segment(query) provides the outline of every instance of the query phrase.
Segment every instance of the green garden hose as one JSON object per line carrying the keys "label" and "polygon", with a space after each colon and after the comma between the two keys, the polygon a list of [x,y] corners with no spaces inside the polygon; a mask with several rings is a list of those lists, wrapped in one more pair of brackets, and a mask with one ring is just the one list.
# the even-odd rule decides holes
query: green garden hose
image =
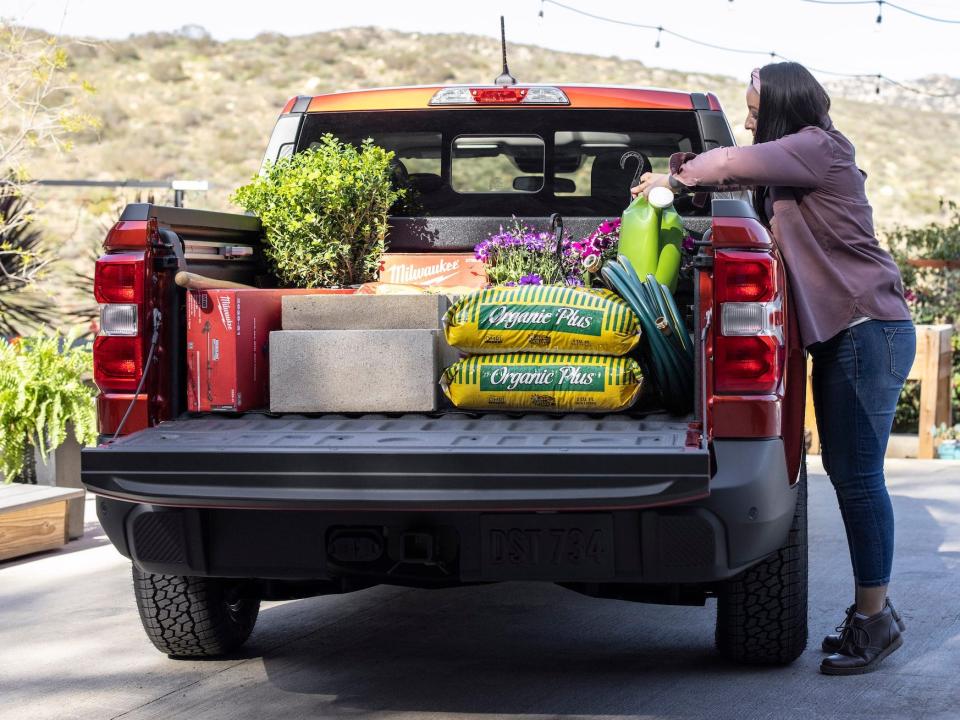
{"label": "green garden hose", "polygon": [[652,273],[642,282],[627,257],[620,255],[617,260],[605,262],[600,274],[609,288],[619,294],[639,318],[645,340],[640,347],[653,382],[659,389],[665,406],[673,413],[684,414],[692,408],[694,396],[694,359],[693,348],[679,311],[668,288],[658,282]]}

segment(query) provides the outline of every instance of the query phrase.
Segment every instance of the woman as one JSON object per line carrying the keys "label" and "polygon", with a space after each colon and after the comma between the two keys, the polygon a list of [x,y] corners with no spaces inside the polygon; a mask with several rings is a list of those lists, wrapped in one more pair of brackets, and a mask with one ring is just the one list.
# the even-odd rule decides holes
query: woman
{"label": "woman", "polygon": [[753,146],[714,149],[699,155],[678,153],[671,158],[670,175],[646,173],[632,193],[648,195],[653,187],[667,187],[676,192],[699,189],[753,188],[756,213],[770,228],[786,265],[803,343],[813,360],[813,396],[825,468],[835,488],[846,532],[854,572],[855,599],[837,633],[824,639],[821,671],[828,674],[858,674],[875,670],[883,659],[901,645],[902,622],[887,598],[894,542],[894,517],[883,474],[883,461],[898,398],[915,355],[915,334],[897,266],[875,239],[871,208],[864,190],[865,175],[856,167],[853,145],[831,124],[828,93],[802,65],[785,61],[753,71],[747,93],[748,116],[744,126],[754,134]]}

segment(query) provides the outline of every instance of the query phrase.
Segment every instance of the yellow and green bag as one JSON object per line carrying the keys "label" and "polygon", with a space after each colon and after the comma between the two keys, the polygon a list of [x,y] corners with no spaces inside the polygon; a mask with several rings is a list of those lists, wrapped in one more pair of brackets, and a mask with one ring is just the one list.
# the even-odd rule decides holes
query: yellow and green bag
{"label": "yellow and green bag", "polygon": [[627,409],[634,403],[641,389],[642,377],[639,365],[632,358],[577,355],[517,353],[467,357],[446,369],[441,379],[443,391],[455,406],[461,409],[514,411],[521,410],[539,410],[557,412],[612,412]]}
{"label": "yellow and green bag", "polygon": [[478,291],[462,298],[449,309],[444,318],[444,330],[448,344],[461,350],[473,353],[498,353],[522,351],[556,353],[578,353],[619,356],[627,354],[638,344],[641,324],[635,314],[621,298],[608,290],[555,286],[527,286],[509,287],[497,286]]}

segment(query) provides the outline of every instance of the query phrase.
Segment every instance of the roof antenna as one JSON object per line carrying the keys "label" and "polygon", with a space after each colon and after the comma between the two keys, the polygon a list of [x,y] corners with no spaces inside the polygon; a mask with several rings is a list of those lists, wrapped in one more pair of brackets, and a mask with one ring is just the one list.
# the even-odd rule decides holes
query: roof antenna
{"label": "roof antenna", "polygon": [[494,81],[495,85],[499,86],[514,85],[518,82],[509,72],[507,61],[505,33],[505,29],[504,16],[501,15],[500,19],[501,29],[501,39],[502,53],[503,71]]}

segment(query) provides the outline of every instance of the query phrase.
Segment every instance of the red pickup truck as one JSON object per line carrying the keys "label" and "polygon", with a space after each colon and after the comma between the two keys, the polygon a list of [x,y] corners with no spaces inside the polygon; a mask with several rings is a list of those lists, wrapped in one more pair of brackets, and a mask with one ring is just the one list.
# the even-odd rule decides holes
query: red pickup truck
{"label": "red pickup truck", "polygon": [[[291,415],[187,413],[184,291],[172,281],[178,269],[247,284],[263,283],[262,230],[257,217],[141,204],[128,205],[106,239],[94,286],[104,322],[93,349],[102,444],[83,451],[82,481],[96,495],[99,519],[116,548],[132,560],[136,598],[146,633],[158,649],[178,658],[229,653],[248,638],[263,600],[348,592],[383,583],[429,588],[509,580],[547,581],[596,597],[693,606],[717,599],[716,645],[722,654],[738,662],[789,663],[803,651],[807,637],[807,545],[803,425],[806,367],[780,257],[768,233],[745,200],[715,195],[711,204],[678,197],[676,206],[700,250],[675,293],[696,348],[696,408],[683,418],[651,409],[603,416],[524,414]],[[265,162],[308,149],[327,132],[354,143],[368,137],[395,153],[397,177],[411,192],[390,218],[389,248],[402,252],[466,251],[515,216],[537,227],[559,212],[572,235],[585,234],[624,209],[638,167],[661,170],[675,151],[699,152],[735,142],[718,100],[711,94],[620,87],[523,85],[392,88],[293,98],[284,106],[266,149]],[[765,321],[750,329],[741,325],[745,307]]]}

